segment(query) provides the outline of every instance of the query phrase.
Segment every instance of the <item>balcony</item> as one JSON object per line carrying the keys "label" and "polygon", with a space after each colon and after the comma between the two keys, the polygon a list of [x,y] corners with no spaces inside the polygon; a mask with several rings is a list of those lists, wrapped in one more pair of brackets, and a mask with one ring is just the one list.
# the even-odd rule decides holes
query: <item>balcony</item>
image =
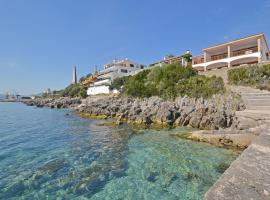
{"label": "balcony", "polygon": [[220,54],[211,56],[211,61],[219,60],[223,59],[228,58],[228,53],[224,53]]}
{"label": "balcony", "polygon": [[[231,57],[234,57],[244,55],[250,54],[258,52],[258,47],[256,46],[252,47],[251,47],[238,50],[234,51],[231,52]],[[223,53],[221,54],[213,55],[211,56],[209,61],[207,62],[211,61],[214,61],[228,58],[228,53]]]}
{"label": "balcony", "polygon": [[241,56],[241,55],[245,55],[258,52],[258,47],[256,46],[248,48],[247,48],[235,51],[232,52],[232,57]]}
{"label": "balcony", "polygon": [[193,65],[204,63],[204,57],[202,56],[197,56],[199,57],[194,57],[193,60]]}

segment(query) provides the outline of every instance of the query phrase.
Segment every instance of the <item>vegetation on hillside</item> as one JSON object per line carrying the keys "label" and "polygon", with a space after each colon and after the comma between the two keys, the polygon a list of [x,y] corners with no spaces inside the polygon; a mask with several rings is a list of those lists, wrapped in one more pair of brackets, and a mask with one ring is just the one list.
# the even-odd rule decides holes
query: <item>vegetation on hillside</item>
{"label": "vegetation on hillside", "polygon": [[256,87],[260,89],[265,89],[270,90],[270,66],[269,64],[267,65],[253,65],[246,67],[238,68],[229,70],[228,73],[228,79],[230,84],[238,85],[251,86]]}
{"label": "vegetation on hillside", "polygon": [[87,96],[87,87],[82,86],[84,85],[78,84],[70,84],[70,85],[60,92],[61,96],[66,97],[77,97],[86,98]]}
{"label": "vegetation on hillside", "polygon": [[165,99],[173,99],[178,96],[182,96],[186,95],[191,97],[195,97],[197,98],[202,97],[206,98],[210,97],[214,94],[221,93],[225,91],[224,84],[222,78],[213,77],[209,77],[198,75],[197,71],[190,67],[183,67],[179,64],[175,63],[161,67],[156,67],[149,69],[143,71],[131,77],[127,77],[123,80],[119,79],[119,80],[113,82],[113,85],[117,85],[120,89],[123,85],[123,93],[129,96],[138,97],[142,97],[159,96]]}
{"label": "vegetation on hillside", "polygon": [[127,81],[130,77],[131,76],[123,76],[125,77],[121,77],[114,79],[112,83],[109,87],[110,90],[114,90],[115,89],[121,91],[121,90],[123,86]]}
{"label": "vegetation on hillside", "polygon": [[87,87],[84,86],[80,84],[70,84],[70,85],[65,88],[66,89],[59,90],[55,90],[50,93],[43,93],[42,96],[44,98],[51,98],[68,97],[75,97],[86,98],[87,96]]}

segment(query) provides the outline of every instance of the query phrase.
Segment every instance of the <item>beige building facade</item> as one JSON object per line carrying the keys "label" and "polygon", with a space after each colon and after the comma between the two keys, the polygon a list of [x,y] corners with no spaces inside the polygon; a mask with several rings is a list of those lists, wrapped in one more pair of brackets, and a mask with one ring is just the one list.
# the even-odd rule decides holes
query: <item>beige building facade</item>
{"label": "beige building facade", "polygon": [[203,55],[193,57],[192,62],[192,66],[199,71],[204,71],[223,68],[224,67],[228,67],[228,68],[250,64],[262,63],[270,61],[270,54],[268,45],[265,36],[262,32],[258,34],[254,35],[235,40],[226,43],[213,46],[203,49]]}

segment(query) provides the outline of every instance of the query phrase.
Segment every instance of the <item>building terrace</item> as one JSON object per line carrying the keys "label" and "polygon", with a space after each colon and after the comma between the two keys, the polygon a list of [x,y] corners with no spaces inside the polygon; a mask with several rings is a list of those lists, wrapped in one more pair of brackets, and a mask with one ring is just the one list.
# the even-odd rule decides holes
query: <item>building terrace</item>
{"label": "building terrace", "polygon": [[258,34],[254,35],[235,40],[226,43],[213,46],[203,49],[203,55],[193,57],[192,66],[199,71],[205,71],[213,69],[217,69],[225,67],[229,68],[246,64],[250,64],[261,63],[269,61],[270,57],[269,52],[269,48],[265,36],[262,32]]}

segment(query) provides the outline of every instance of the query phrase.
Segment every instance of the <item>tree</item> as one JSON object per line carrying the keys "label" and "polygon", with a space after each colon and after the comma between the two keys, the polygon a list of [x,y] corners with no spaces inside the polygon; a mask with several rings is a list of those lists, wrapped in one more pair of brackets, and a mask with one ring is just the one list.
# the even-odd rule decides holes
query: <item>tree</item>
{"label": "tree", "polygon": [[61,96],[68,97],[77,97],[86,98],[87,96],[87,87],[85,87],[79,84],[71,84],[63,90]]}
{"label": "tree", "polygon": [[116,89],[120,91],[123,85],[127,82],[130,77],[131,76],[125,76],[123,77],[117,78],[113,80],[111,85],[109,87],[110,90],[112,90]]}
{"label": "tree", "polygon": [[186,95],[197,98],[202,97],[206,98],[210,97],[214,94],[219,93],[224,91],[224,84],[222,78],[213,77],[199,76],[196,70],[189,66],[188,67],[184,67],[177,63],[172,64],[161,67],[157,67],[146,70],[135,75],[129,78],[124,85],[124,93],[129,96],[140,97],[148,97],[157,95],[165,99],[173,99],[178,96],[182,96]]}
{"label": "tree", "polygon": [[181,56],[186,59],[187,62],[191,62],[192,60],[192,54],[188,53],[185,54]]}

